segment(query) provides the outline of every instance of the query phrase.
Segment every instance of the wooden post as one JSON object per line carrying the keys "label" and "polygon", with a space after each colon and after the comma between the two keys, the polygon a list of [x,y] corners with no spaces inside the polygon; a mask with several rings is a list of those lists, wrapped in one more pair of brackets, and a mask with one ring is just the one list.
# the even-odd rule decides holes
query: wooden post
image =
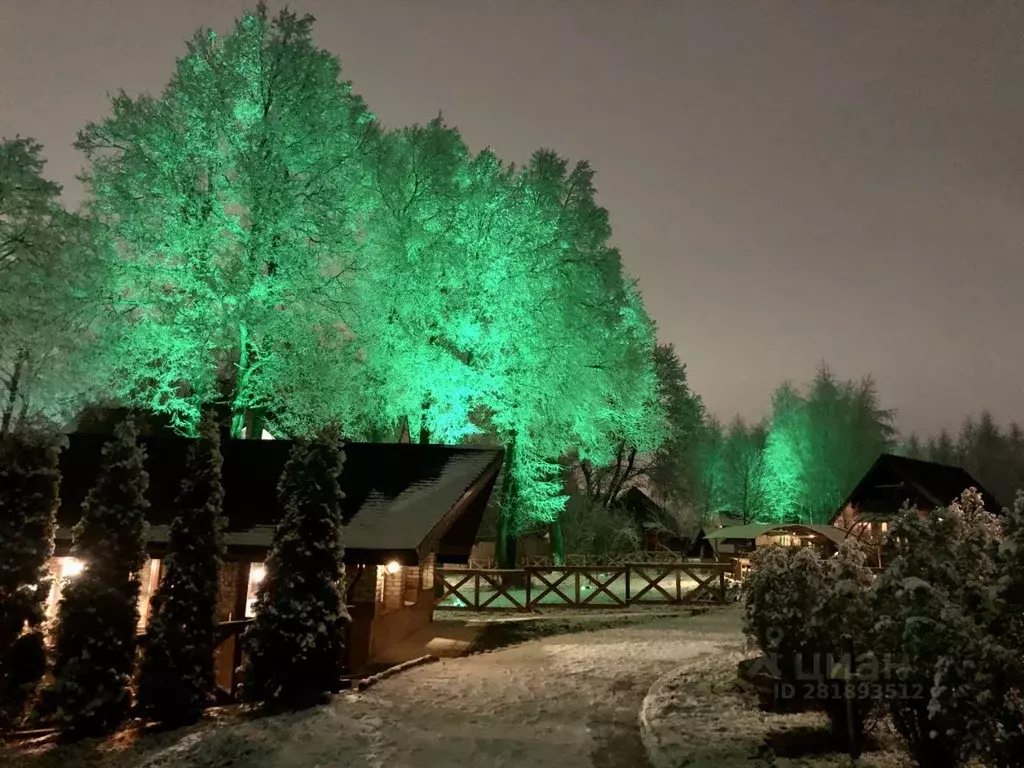
{"label": "wooden post", "polygon": [[[844,689],[846,708],[847,732],[849,755],[854,761],[860,757],[859,729],[857,725],[857,703],[854,697],[856,690],[856,663],[852,635],[843,635],[843,655],[848,662],[846,672],[844,676]],[[852,685],[854,690],[849,690]]]}
{"label": "wooden post", "polygon": [[725,574],[724,570],[719,570],[719,601],[721,605],[727,604],[726,593]]}
{"label": "wooden post", "polygon": [[524,568],[525,578],[525,608],[530,610],[531,604],[531,591],[532,573],[530,568]]}
{"label": "wooden post", "polygon": [[624,572],[625,582],[625,600],[627,605],[629,605],[631,600],[631,569],[630,564],[626,563]]}

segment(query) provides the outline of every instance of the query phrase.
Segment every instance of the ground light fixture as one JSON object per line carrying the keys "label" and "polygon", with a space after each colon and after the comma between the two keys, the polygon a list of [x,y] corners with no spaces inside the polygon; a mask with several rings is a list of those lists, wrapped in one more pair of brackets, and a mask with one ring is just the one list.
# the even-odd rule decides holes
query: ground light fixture
{"label": "ground light fixture", "polygon": [[396,560],[392,560],[387,563],[386,568],[387,573],[391,575],[395,575],[399,572],[401,568],[401,564]]}

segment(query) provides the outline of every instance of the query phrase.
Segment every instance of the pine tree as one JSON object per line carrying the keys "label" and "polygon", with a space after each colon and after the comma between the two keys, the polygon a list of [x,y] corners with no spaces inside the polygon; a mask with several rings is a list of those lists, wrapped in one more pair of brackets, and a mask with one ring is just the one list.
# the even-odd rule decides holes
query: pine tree
{"label": "pine tree", "polygon": [[45,652],[42,626],[45,619],[44,605],[50,584],[47,563],[52,554],[60,478],[58,466],[59,442],[50,435],[20,431],[0,438],[0,730],[17,722],[45,673]]}
{"label": "pine tree", "polygon": [[266,575],[257,599],[255,621],[243,637],[250,654],[244,672],[243,696],[246,700],[267,709],[298,709],[318,703],[338,687],[342,669],[343,625],[348,619],[343,597],[344,570],[341,537],[341,493],[338,482],[344,458],[340,440],[332,430],[312,443],[296,442],[278,485],[284,515],[276,530],[266,564]]}
{"label": "pine tree", "polygon": [[145,560],[144,533],[148,473],[144,470],[145,452],[137,443],[137,430],[130,419],[117,427],[113,439],[104,447],[99,477],[83,503],[82,517],[74,532],[71,555],[84,563],[84,571],[66,586],[59,606],[53,670],[54,682],[49,694],[64,734],[73,738],[110,733],[122,722],[130,709],[130,683],[133,670],[138,620],[139,572]]}
{"label": "pine tree", "polygon": [[202,423],[198,441],[191,447],[181,492],[177,502],[178,516],[171,525],[169,536],[169,552],[163,563],[164,575],[152,602],[146,644],[139,677],[138,704],[140,711],[158,721],[179,725],[198,721],[207,703],[214,684],[213,659],[217,618],[218,574],[223,551],[221,511],[224,493],[221,483],[222,462],[218,426],[211,418]]}

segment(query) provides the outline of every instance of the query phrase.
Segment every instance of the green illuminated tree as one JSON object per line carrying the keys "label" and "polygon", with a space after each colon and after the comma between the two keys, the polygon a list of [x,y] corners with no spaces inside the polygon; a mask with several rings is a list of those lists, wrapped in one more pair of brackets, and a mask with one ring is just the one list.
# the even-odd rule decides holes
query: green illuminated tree
{"label": "green illuminated tree", "polygon": [[199,719],[212,694],[214,682],[213,659],[217,621],[218,575],[223,548],[222,533],[224,522],[221,513],[224,492],[221,483],[221,458],[218,425],[208,417],[201,425],[199,438],[190,450],[180,496],[177,501],[178,515],[170,526],[168,555],[163,559],[163,574],[160,585],[152,600],[145,649],[140,671],[137,703],[140,710],[157,721],[176,724],[192,723]]}
{"label": "green illuminated tree", "polygon": [[823,365],[804,395],[787,383],[773,394],[772,414],[765,447],[764,491],[767,520],[793,522],[823,522],[833,513],[846,495],[880,454],[893,448],[895,433],[892,424],[894,413],[881,407],[874,383],[869,377],[858,382],[837,380]]}
{"label": "green illuminated tree", "polygon": [[243,635],[249,654],[244,673],[243,697],[267,709],[297,709],[319,703],[327,693],[339,688],[343,646],[343,624],[348,618],[344,603],[341,501],[344,497],[337,484],[345,457],[337,433],[329,432],[315,442],[296,442],[280,480],[279,493],[284,515],[276,529],[266,564],[267,573],[257,598],[255,623]]}
{"label": "green illuminated tree", "polygon": [[222,37],[203,29],[194,36],[160,97],[116,95],[109,117],[80,131],[78,144],[91,162],[85,181],[92,198],[89,208],[106,227],[111,246],[105,255],[116,322],[104,346],[109,349],[117,392],[124,400],[170,416],[179,430],[194,434],[202,403],[219,399],[231,405],[233,436],[260,436],[264,416],[281,432],[304,433],[331,418],[322,409],[334,406],[332,392],[347,364],[344,325],[347,291],[365,199],[367,146],[376,139],[375,119],[341,76],[338,60],[312,43],[312,19],[283,11],[271,20],[264,5],[240,18],[231,32]]}
{"label": "green illuminated tree", "polygon": [[130,684],[134,666],[138,619],[139,573],[145,560],[144,533],[148,475],[143,466],[146,454],[137,443],[137,433],[131,420],[119,425],[111,442],[104,447],[99,477],[83,504],[82,519],[75,528],[71,555],[84,563],[84,571],[65,586],[58,611],[53,670],[54,681],[47,694],[56,711],[57,720],[66,735],[77,737],[108,734],[122,722],[130,708]]}
{"label": "green illuminated tree", "polygon": [[52,434],[24,429],[0,437],[0,731],[18,722],[43,677],[46,659],[43,626],[45,618],[44,604],[50,588],[50,578],[47,566],[53,551],[56,510],[58,503],[60,477],[58,466],[60,443]]}
{"label": "green illuminated tree", "polygon": [[479,431],[470,418],[478,388],[471,364],[479,313],[473,302],[478,293],[474,281],[483,278],[469,263],[470,252],[458,236],[464,230],[468,196],[472,195],[468,152],[458,133],[438,118],[425,126],[415,126],[387,133],[376,147],[372,204],[353,291],[357,307],[354,329],[362,357],[360,399],[366,412],[362,420],[355,414],[347,420],[348,425],[370,424],[391,435],[407,427],[414,439],[452,443]]}

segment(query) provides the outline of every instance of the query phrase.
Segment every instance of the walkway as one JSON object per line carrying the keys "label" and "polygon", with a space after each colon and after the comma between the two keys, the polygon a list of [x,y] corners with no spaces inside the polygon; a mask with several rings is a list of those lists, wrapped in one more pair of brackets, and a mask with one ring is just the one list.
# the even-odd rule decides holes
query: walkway
{"label": "walkway", "polygon": [[[171,732],[104,763],[105,768],[194,768],[232,765],[250,768],[588,768],[643,768],[648,765],[639,734],[638,713],[645,694],[658,677],[683,663],[734,648],[740,640],[738,608],[734,606],[698,616],[656,617],[621,627],[547,637],[489,653],[443,660],[402,672],[361,693],[343,694],[328,706],[286,716],[248,720],[225,716],[222,725],[204,726],[190,732]],[[68,759],[60,766],[70,768],[77,762]]]}

